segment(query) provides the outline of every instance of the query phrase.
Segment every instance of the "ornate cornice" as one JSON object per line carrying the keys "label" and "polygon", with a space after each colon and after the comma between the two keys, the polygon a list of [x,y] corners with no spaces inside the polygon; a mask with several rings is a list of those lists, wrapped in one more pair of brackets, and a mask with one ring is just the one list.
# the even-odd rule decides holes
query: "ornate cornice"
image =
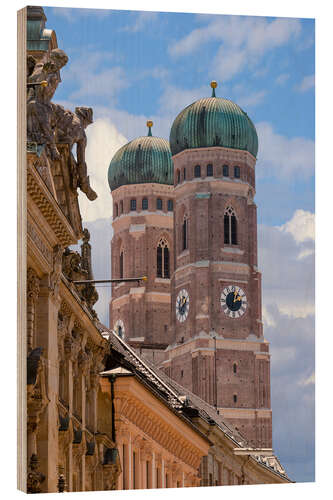
{"label": "ornate cornice", "polygon": [[30,196],[42,214],[53,231],[60,245],[64,246],[68,246],[77,242],[81,235],[75,233],[71,225],[63,213],[59,206],[42,179],[32,165],[28,161],[27,170],[27,191]]}

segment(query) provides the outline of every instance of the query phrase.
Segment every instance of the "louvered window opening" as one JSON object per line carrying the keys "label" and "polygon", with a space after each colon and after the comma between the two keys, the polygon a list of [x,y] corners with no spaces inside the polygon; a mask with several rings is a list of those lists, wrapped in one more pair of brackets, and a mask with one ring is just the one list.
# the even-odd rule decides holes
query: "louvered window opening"
{"label": "louvered window opening", "polygon": [[237,238],[237,220],[235,214],[235,213],[232,207],[228,207],[225,211],[224,218],[224,244],[238,245]]}

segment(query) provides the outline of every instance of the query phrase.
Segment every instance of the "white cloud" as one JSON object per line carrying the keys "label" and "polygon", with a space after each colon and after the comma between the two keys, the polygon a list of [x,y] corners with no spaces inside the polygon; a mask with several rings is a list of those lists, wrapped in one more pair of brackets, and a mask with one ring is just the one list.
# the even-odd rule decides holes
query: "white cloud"
{"label": "white cloud", "polygon": [[[274,327],[275,318],[271,310],[273,306],[279,313],[289,317],[298,318],[305,318],[314,314],[315,305],[314,300],[314,214],[301,210],[296,210],[292,218],[280,227],[258,226],[259,258],[259,266],[263,274],[263,317],[265,325],[269,327]],[[302,258],[298,257],[303,253]]]}
{"label": "white cloud", "polygon": [[257,166],[256,171],[258,176],[273,176],[279,178],[285,178],[294,175],[307,179],[314,174],[315,150],[314,141],[300,137],[295,137],[289,138],[275,132],[271,124],[266,122],[256,124],[259,141],[259,149]]}
{"label": "white cloud", "polygon": [[297,89],[301,92],[305,92],[315,87],[315,75],[313,74],[311,75],[309,75],[303,78],[302,82],[297,86]]}
{"label": "white cloud", "polygon": [[301,243],[307,240],[314,240],[315,236],[315,215],[310,212],[299,209],[294,212],[293,218],[278,228],[282,231],[289,232],[294,238],[297,243]]}
{"label": "white cloud", "polygon": [[203,20],[209,19],[208,24],[194,30],[180,40],[172,43],[169,47],[169,54],[174,57],[181,57],[191,53],[212,40],[222,42],[212,63],[216,76],[224,81],[230,79],[242,70],[247,64],[258,67],[264,54],[287,43],[292,37],[298,37],[301,31],[301,25],[299,20],[285,18],[270,20],[258,17],[219,16],[215,18],[202,16]]}
{"label": "white cloud", "polygon": [[109,164],[113,156],[119,148],[129,141],[119,132],[111,121],[104,119],[97,119],[94,123],[87,128],[87,140],[86,159],[91,186],[98,193],[98,198],[92,202],[88,200],[84,194],[80,192],[79,197],[80,210],[83,221],[93,221],[100,218],[112,218],[112,199],[107,179],[107,175]]}
{"label": "white cloud", "polygon": [[134,32],[142,31],[143,29],[147,27],[147,24],[151,24],[156,22],[158,18],[158,13],[154,12],[148,12],[142,11],[144,12],[139,12],[134,14],[136,19],[134,23],[130,25],[128,25],[121,29],[121,31]]}

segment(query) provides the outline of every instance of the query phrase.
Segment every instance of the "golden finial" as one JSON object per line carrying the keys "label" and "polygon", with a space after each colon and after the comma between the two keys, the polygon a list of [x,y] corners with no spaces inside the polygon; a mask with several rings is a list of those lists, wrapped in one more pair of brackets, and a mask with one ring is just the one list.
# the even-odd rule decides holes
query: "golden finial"
{"label": "golden finial", "polygon": [[215,90],[216,89],[218,85],[216,81],[214,80],[212,81],[211,81],[210,85],[212,89],[212,97],[216,97]]}
{"label": "golden finial", "polygon": [[44,80],[40,82],[40,84],[43,88],[44,87],[48,86],[48,82],[45,80]]}
{"label": "golden finial", "polygon": [[146,124],[149,129],[148,132],[148,136],[152,136],[151,128],[153,125],[153,121],[149,120],[148,120]]}

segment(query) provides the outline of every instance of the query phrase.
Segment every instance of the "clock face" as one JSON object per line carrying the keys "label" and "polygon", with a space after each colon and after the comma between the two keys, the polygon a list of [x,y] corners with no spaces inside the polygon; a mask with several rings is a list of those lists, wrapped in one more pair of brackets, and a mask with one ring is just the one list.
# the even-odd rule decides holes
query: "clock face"
{"label": "clock face", "polygon": [[240,318],[244,314],[246,310],[248,305],[247,298],[244,291],[238,286],[234,285],[230,285],[224,288],[221,294],[220,301],[223,312],[230,318]]}
{"label": "clock face", "polygon": [[183,289],[178,293],[176,301],[176,316],[178,320],[178,321],[183,322],[186,320],[189,312],[189,295],[187,291],[188,290]]}

